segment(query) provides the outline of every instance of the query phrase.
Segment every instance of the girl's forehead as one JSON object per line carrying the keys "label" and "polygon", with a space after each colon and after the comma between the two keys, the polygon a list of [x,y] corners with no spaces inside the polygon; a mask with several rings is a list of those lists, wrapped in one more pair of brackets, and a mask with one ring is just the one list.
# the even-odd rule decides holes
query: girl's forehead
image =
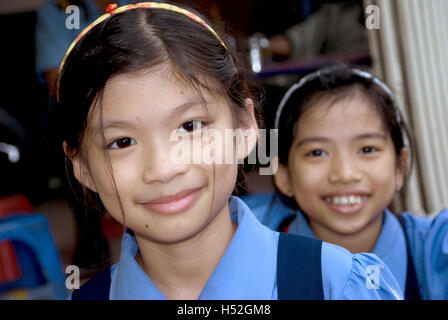
{"label": "girl's forehead", "polygon": [[168,63],[163,63],[152,68],[131,73],[125,73],[114,76],[107,81],[104,90],[104,101],[113,100],[122,98],[124,93],[126,97],[131,99],[149,97],[155,100],[162,96],[171,100],[181,99],[185,96],[193,96],[199,99],[219,99],[221,94],[216,93],[220,92],[217,82],[200,75],[195,76],[200,81],[196,83],[183,74]]}
{"label": "girl's forehead", "polygon": [[108,80],[104,88],[103,101],[103,112],[106,113],[116,111],[116,107],[126,103],[129,107],[132,104],[143,104],[149,108],[153,105],[164,102],[167,108],[173,103],[184,100],[187,97],[197,97],[206,96],[203,92],[195,90],[184,81],[177,76],[170,68],[154,68],[148,71],[142,71],[135,73],[120,74],[115,76]]}
{"label": "girl's forehead", "polygon": [[170,83],[171,87],[174,88],[179,87],[184,88],[188,87],[185,81],[182,81],[178,74],[170,64],[166,63],[163,63],[152,67],[132,72],[126,73],[120,73],[115,75],[108,79],[105,85],[105,94],[113,92],[122,88],[127,90],[131,87],[137,89],[143,86],[153,86],[159,82]]}
{"label": "girl's forehead", "polygon": [[103,94],[99,96],[95,104],[90,110],[89,123],[91,127],[100,127],[101,117],[104,122],[116,122],[124,120],[132,120],[138,118],[144,121],[157,124],[161,123],[168,124],[182,116],[182,112],[195,108],[211,115],[226,112],[230,109],[226,100],[222,95],[206,89],[188,83],[168,65],[163,65],[159,67],[135,73],[119,74],[110,79],[106,84]]}
{"label": "girl's forehead", "polygon": [[381,116],[377,107],[362,94],[356,92],[356,94],[335,100],[320,99],[316,101],[311,105],[306,108],[296,123],[294,130],[295,136],[304,134],[326,132],[333,135],[340,133],[348,134],[352,132],[371,130],[380,131],[385,134],[385,126]]}

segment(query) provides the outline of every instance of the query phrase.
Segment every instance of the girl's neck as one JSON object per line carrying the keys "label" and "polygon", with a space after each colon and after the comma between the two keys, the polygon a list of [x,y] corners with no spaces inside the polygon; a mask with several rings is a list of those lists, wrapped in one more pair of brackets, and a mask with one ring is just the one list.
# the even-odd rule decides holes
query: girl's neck
{"label": "girl's neck", "polygon": [[383,219],[383,214],[380,214],[362,229],[356,233],[348,235],[334,232],[323,226],[310,220],[309,222],[310,226],[317,238],[323,241],[338,245],[347,249],[352,253],[369,252],[373,251],[378,238],[381,232]]}
{"label": "girl's neck", "polygon": [[172,244],[163,244],[151,242],[144,238],[136,236],[139,248],[139,252],[136,257],[137,261],[142,268],[161,292],[169,299],[181,299],[186,300],[197,299],[208,280],[232,239],[237,227],[230,219],[228,202],[226,205],[210,224],[206,228],[196,235],[189,239],[180,243]]}

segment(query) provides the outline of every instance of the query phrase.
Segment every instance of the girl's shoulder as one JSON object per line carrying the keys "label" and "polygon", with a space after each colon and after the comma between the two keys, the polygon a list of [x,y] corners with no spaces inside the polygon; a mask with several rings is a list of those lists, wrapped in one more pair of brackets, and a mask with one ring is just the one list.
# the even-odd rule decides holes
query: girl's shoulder
{"label": "girl's shoulder", "polygon": [[408,240],[411,247],[417,273],[419,274],[419,285],[421,289],[422,296],[426,299],[448,299],[448,269],[448,209],[444,209],[433,217],[421,217],[413,215],[409,213],[403,213]]}
{"label": "girl's shoulder", "polygon": [[278,229],[282,222],[291,217],[295,216],[295,211],[282,201],[279,194],[273,193],[263,193],[261,194],[248,194],[241,197],[241,198],[247,205],[252,211],[257,218],[261,223],[274,230]]}
{"label": "girl's shoulder", "polygon": [[417,216],[411,213],[405,212],[401,214],[404,219],[406,231],[410,241],[413,242],[417,241],[424,242],[431,240],[438,240],[444,237],[448,242],[448,209],[444,209],[433,217],[425,216]]}
{"label": "girl's shoulder", "polygon": [[322,276],[324,289],[325,299],[332,299],[383,300],[393,300],[402,299],[403,294],[397,281],[385,263],[379,257],[372,253],[360,253],[352,254],[345,248],[329,243],[323,242],[322,247]]}
{"label": "girl's shoulder", "polygon": [[255,208],[264,207],[268,205],[271,201],[273,197],[273,193],[261,193],[257,194],[247,194],[239,197],[253,210]]}
{"label": "girl's shoulder", "polygon": [[421,216],[414,214],[410,212],[403,212],[402,214],[406,219],[407,221],[411,221],[415,224],[421,225],[425,225],[433,223],[435,221],[447,220],[448,218],[448,208],[444,208],[440,212],[428,215],[429,216]]}

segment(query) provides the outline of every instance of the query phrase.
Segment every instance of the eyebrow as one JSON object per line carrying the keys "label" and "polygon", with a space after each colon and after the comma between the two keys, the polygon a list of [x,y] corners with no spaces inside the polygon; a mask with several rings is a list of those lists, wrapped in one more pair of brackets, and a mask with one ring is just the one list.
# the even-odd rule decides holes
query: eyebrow
{"label": "eyebrow", "polygon": [[[106,130],[112,128],[123,128],[128,127],[133,125],[134,123],[133,121],[123,120],[113,120],[106,122],[107,123],[103,125],[103,130]],[[98,130],[101,128],[97,127]]]}
{"label": "eyebrow", "polygon": [[[171,118],[175,118],[180,115],[184,113],[188,110],[196,106],[207,105],[210,103],[206,100],[200,99],[192,99],[185,102],[178,106],[173,110],[169,116]],[[130,120],[112,120],[103,122],[103,130],[105,131],[112,128],[125,128],[134,126],[137,122]],[[96,125],[95,129],[100,132],[100,127]]]}
{"label": "eyebrow", "polygon": [[203,99],[197,98],[195,99],[193,99],[189,100],[182,104],[176,107],[171,113],[170,117],[175,117],[185,112],[189,109],[195,106],[205,106],[209,105],[209,102]]}
{"label": "eyebrow", "polygon": [[[382,134],[375,132],[367,132],[369,133],[364,133],[356,136],[353,140],[360,140],[376,138],[377,139],[387,140],[387,137],[383,134]],[[302,145],[307,143],[318,142],[327,142],[331,141],[331,139],[326,137],[316,136],[314,137],[310,137],[302,139],[301,141],[297,143],[296,147],[298,147]]]}
{"label": "eyebrow", "polygon": [[296,147],[300,147],[300,146],[308,143],[317,142],[326,142],[330,141],[330,139],[323,137],[309,137],[304,139],[303,139],[298,143],[297,143]]}
{"label": "eyebrow", "polygon": [[356,136],[355,138],[356,140],[360,140],[372,138],[378,138],[383,140],[387,140],[387,136],[383,134],[375,132],[368,132],[370,133],[366,133]]}

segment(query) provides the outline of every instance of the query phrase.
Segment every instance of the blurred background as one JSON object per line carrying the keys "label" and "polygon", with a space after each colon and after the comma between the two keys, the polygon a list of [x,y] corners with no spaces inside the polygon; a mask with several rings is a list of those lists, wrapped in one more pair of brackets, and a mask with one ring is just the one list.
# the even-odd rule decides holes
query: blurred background
{"label": "blurred background", "polygon": [[[189,4],[207,14],[220,25],[224,25],[238,49],[245,54],[248,63],[254,74],[247,79],[260,85],[264,91],[263,112],[267,129],[272,127],[277,105],[288,87],[303,74],[332,63],[342,62],[363,65],[369,68],[391,87],[414,135],[416,147],[415,165],[408,185],[406,209],[420,215],[433,215],[448,205],[448,75],[446,56],[448,49],[448,0],[294,0],[273,1],[261,0],[186,0],[175,2]],[[63,197],[65,191],[62,182],[65,168],[61,156],[62,149],[52,147],[48,142],[48,119],[54,105],[54,90],[58,67],[68,46],[80,31],[103,12],[111,0],[0,0],[0,28],[2,32],[1,58],[3,79],[0,91],[0,299],[57,299],[66,297],[68,293],[65,283],[65,267],[74,264],[80,266],[82,282],[93,273],[83,261],[96,258],[81,256],[88,244],[83,244],[78,235],[75,220]],[[117,259],[122,228],[106,215],[102,224],[112,263]],[[271,177],[254,174],[247,179],[247,191],[252,193],[273,192]],[[80,29],[69,30],[66,26],[66,8],[73,3],[81,9]]]}

